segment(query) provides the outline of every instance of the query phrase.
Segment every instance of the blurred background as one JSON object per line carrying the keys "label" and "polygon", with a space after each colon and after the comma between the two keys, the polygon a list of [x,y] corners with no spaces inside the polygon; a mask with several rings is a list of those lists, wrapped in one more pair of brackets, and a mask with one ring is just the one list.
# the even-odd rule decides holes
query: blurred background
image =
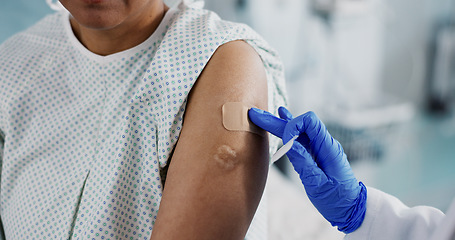
{"label": "blurred background", "polygon": [[[455,195],[455,44],[455,0],[206,0],[206,8],[213,10],[225,19],[248,24],[265,38],[280,54],[285,65],[290,109],[296,115],[312,110],[321,117],[334,137],[342,143],[357,177],[366,184],[396,196],[409,206],[430,205],[446,211]],[[29,26],[45,15],[52,12],[44,0],[0,0],[0,42]],[[295,212],[281,207],[285,200],[275,197],[275,191],[288,191],[294,198],[296,206],[302,207],[301,201],[306,201],[301,184],[291,166],[284,160],[279,160],[274,166],[268,193],[271,197],[272,214]],[[317,239],[317,234],[326,230],[313,224],[310,217],[318,213],[310,212],[311,204],[306,202],[301,210],[308,216],[297,220],[314,229],[311,233],[288,233]],[[288,215],[282,218],[277,217],[269,221],[270,229],[279,229],[277,221],[294,219]],[[169,5],[176,6],[180,0],[166,0]],[[293,239],[295,238],[275,237],[270,239]]]}

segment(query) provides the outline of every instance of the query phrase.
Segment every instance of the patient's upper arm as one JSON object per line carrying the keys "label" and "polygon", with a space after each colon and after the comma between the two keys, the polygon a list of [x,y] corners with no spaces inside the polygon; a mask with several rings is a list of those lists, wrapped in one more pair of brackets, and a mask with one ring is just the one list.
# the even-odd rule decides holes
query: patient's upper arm
{"label": "patient's upper arm", "polygon": [[201,74],[191,92],[185,114],[182,131],[171,160],[157,220],[153,230],[152,239],[243,239],[255,212],[263,192],[268,169],[268,140],[265,132],[259,135],[250,132],[228,131],[223,127],[221,109],[225,102],[241,102],[264,109],[267,109],[267,82],[264,68],[261,60],[253,48],[243,41],[234,41],[219,47]]}

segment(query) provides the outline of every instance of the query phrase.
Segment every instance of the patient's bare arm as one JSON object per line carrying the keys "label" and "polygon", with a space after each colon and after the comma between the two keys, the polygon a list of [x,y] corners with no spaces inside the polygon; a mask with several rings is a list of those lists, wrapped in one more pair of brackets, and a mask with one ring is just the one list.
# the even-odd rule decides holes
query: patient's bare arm
{"label": "patient's bare arm", "polygon": [[268,139],[265,132],[259,134],[243,131],[229,131],[223,127],[221,109],[225,102],[242,102],[263,109],[267,109],[267,84],[265,72],[261,59],[250,45],[242,41],[234,41],[219,47],[200,76],[190,95],[184,120],[182,131],[170,164],[159,212],[152,236],[153,240],[193,239],[202,240],[243,239],[247,231],[263,192],[268,169]]}

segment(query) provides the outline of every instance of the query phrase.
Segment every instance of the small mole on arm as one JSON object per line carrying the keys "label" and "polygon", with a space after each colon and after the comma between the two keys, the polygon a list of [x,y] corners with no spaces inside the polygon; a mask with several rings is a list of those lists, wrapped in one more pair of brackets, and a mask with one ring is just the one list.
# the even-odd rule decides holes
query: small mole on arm
{"label": "small mole on arm", "polygon": [[217,149],[217,153],[215,154],[214,158],[218,165],[227,170],[232,170],[236,166],[238,161],[236,157],[237,153],[230,147],[226,145],[222,145]]}

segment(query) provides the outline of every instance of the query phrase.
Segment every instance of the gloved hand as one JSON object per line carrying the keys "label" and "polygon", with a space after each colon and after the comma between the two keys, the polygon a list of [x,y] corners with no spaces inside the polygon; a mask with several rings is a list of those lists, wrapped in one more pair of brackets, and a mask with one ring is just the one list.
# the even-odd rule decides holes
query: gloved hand
{"label": "gloved hand", "polygon": [[309,112],[294,118],[286,108],[280,106],[279,111],[280,118],[275,117],[271,113],[255,108],[250,109],[249,114],[250,120],[258,126],[278,137],[282,138],[284,144],[290,140],[294,136],[299,135],[287,155],[295,170],[299,175],[308,196],[312,203],[325,218],[334,226],[338,226],[338,230],[346,233],[350,233],[356,230],[362,224],[366,210],[366,199],[367,193],[366,188],[362,183],[357,181],[348,162],[347,158],[340,143],[331,137],[325,126],[313,112]]}

